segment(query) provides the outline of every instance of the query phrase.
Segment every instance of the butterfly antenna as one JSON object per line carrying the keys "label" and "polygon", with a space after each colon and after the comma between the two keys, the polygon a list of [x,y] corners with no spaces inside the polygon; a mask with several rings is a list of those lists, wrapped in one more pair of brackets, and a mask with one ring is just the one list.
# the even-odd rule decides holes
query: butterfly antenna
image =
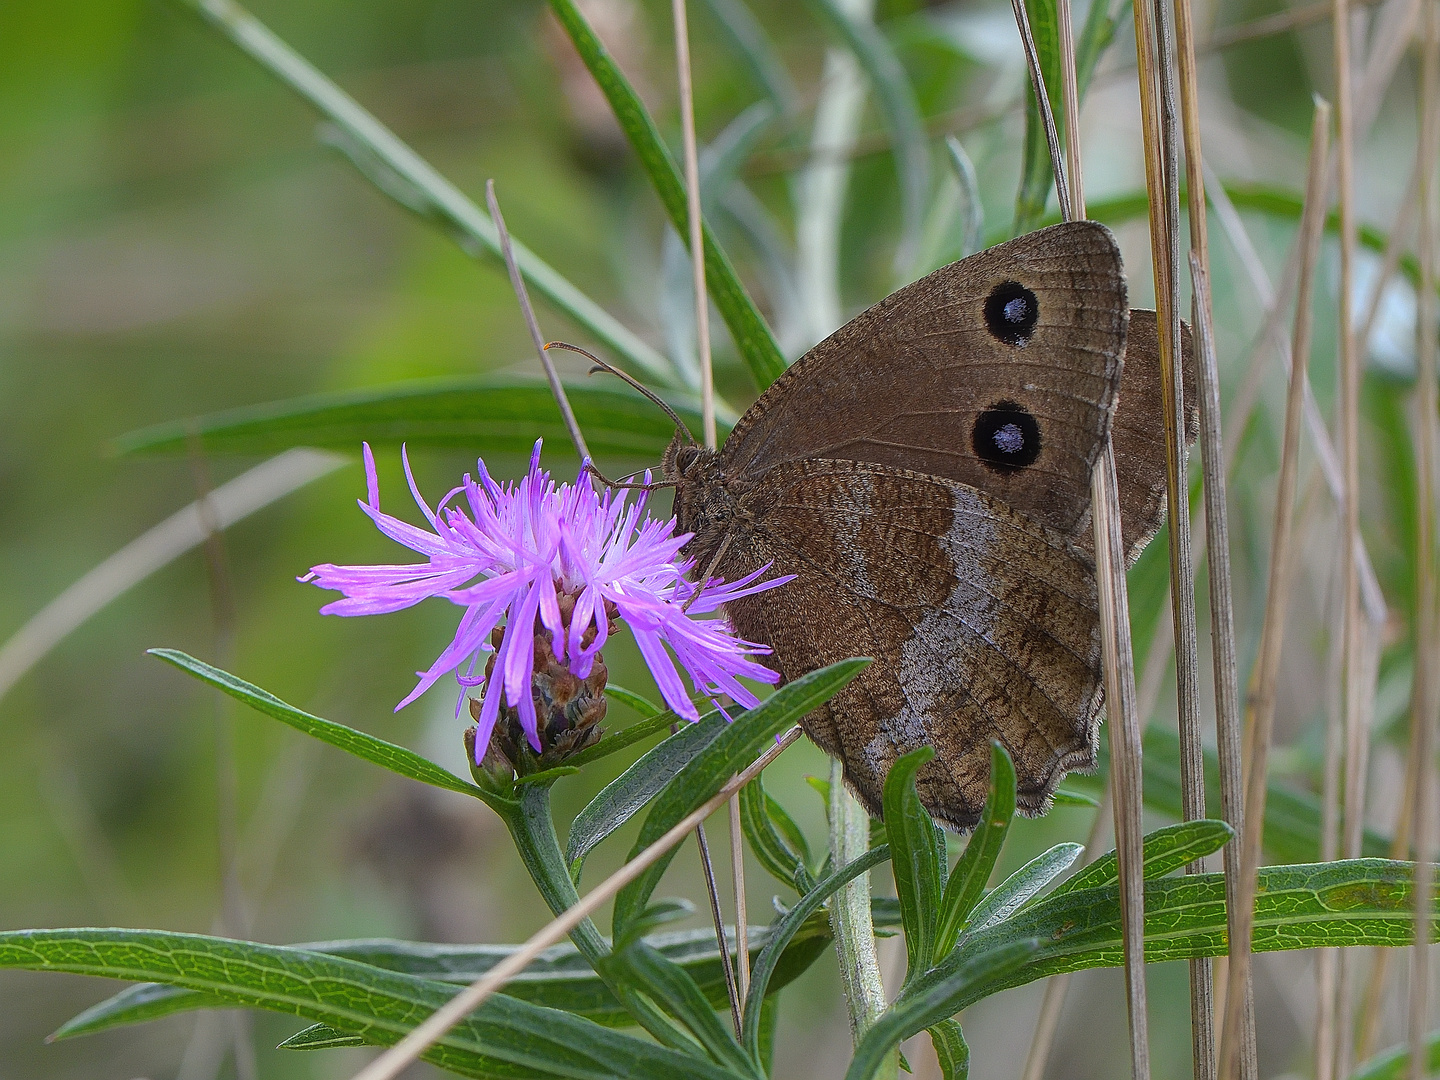
{"label": "butterfly antenna", "polygon": [[671,406],[632,376],[582,348],[565,342],[553,341],[543,346],[547,350],[555,348],[573,352],[585,356],[594,364],[589,374],[599,371],[607,372],[621,379],[656,405],[667,415],[684,435],[688,443],[696,445],[696,441],[687,426]]}
{"label": "butterfly antenna", "polygon": [[603,475],[593,463],[587,461],[582,469],[582,473],[588,473],[594,476],[610,489],[626,489],[650,491],[677,486],[673,481],[660,481],[640,484],[642,483],[626,482],[636,474],[631,474],[623,481],[613,481]]}

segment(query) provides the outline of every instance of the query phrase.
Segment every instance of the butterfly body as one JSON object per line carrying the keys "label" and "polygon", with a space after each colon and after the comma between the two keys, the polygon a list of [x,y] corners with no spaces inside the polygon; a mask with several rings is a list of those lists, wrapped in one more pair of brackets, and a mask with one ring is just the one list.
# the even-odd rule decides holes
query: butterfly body
{"label": "butterfly body", "polygon": [[[813,741],[844,763],[847,782],[871,812],[879,814],[884,777],[897,757],[924,744],[938,752],[916,777],[921,800],[937,819],[958,830],[975,825],[988,787],[989,741],[998,738],[1016,763],[1020,807],[1042,812],[1067,769],[1094,766],[1102,691],[1097,589],[1088,539],[1090,473],[1116,418],[1129,317],[1118,251],[1103,225],[1072,223],[1036,232],[937,271],[872,307],[801,358],[747,411],[720,452],[688,445],[678,436],[665,455],[664,472],[676,488],[675,512],[698,568],[731,579],[765,566],[797,578],[782,588],[743,598],[726,609],[740,635],[771,647],[770,663],[787,680],[851,655],[872,655],[876,663],[801,724]],[[1133,455],[1145,465],[1120,485],[1137,507],[1125,539],[1135,555],[1158,525],[1151,453],[1153,423],[1133,426]]]}

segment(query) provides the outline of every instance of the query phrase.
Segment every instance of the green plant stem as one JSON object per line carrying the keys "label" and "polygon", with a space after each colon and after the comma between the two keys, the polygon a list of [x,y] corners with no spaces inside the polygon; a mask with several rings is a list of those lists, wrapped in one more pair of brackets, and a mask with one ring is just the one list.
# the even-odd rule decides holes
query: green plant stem
{"label": "green plant stem", "polygon": [[[518,803],[513,810],[501,814],[521,858],[550,910],[558,916],[580,900],[566,865],[555,830],[551,811],[549,783],[525,784],[521,789]],[[588,917],[570,932],[570,939],[624,1006],[646,1030],[665,1046],[703,1055],[703,1051],[690,1035],[679,1027],[651,1001],[627,984],[612,979],[600,961],[611,953],[609,945]]]}
{"label": "green plant stem", "polygon": [[[830,919],[849,1017],[852,1039],[857,1046],[865,1034],[884,1012],[886,1004],[876,953],[870,902],[870,882],[868,871],[838,890],[830,905]],[[843,768],[838,761],[832,761],[830,781],[830,849],[834,866],[845,866],[864,855],[869,846],[869,816],[844,786]],[[896,1049],[876,1074],[877,1080],[898,1076],[898,1053]]]}

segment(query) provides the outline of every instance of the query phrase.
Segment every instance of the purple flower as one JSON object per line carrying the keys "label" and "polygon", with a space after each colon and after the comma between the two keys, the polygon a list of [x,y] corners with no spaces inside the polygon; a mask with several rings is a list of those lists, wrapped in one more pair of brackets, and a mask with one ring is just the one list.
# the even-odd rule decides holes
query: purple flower
{"label": "purple flower", "polygon": [[677,659],[696,689],[713,699],[724,693],[748,708],[759,701],[736,677],[772,683],[779,677],[752,657],[770,650],[736,637],[726,621],[691,618],[716,611],[725,602],[786,583],[790,577],[758,581],[768,566],[729,584],[713,578],[697,588],[685,579],[694,564],[678,554],[690,535],[675,535],[675,521],[643,517],[647,496],[630,503],[626,493],[597,492],[588,483],[557,484],[539,467],[541,443],[537,440],[528,473],[517,483],[497,484],[478,461],[479,484],[468,475],[432,511],[419,494],[402,448],[409,490],[431,528],[420,528],[381,512],[373,453],[364,445],[368,499],[360,505],[384,534],[429,559],[422,563],[353,566],[317,565],[302,580],[345,595],[320,609],[322,614],[371,615],[403,609],[435,595],[466,609],[452,641],[396,709],[406,706],[449,671],[467,688],[486,681],[473,675],[481,653],[491,651],[490,634],[502,623],[519,631],[501,636],[493,674],[484,692],[475,743],[475,759],[481,761],[503,704],[516,709],[528,742],[539,753],[541,746],[531,686],[535,665],[535,634],[547,630],[555,658],[581,679],[587,678],[618,617],[628,624],[669,708],[692,721],[699,717],[676,668]]}

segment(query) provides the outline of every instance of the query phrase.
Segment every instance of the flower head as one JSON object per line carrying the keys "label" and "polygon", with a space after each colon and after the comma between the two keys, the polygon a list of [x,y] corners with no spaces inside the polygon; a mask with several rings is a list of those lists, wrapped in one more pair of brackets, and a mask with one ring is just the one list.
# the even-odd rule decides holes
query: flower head
{"label": "flower head", "polygon": [[[465,609],[454,638],[396,709],[407,705],[451,670],[463,687],[485,684],[475,735],[475,761],[483,757],[503,705],[515,711],[527,741],[537,753],[542,747],[533,689],[537,641],[581,681],[589,678],[618,619],[627,623],[667,705],[682,717],[699,719],[678,671],[676,660],[697,690],[712,698],[723,694],[748,707],[759,703],[738,677],[773,683],[778,676],[753,658],[769,650],[736,637],[724,619],[695,619],[731,600],[785,583],[790,577],[759,581],[767,566],[729,584],[714,578],[697,587],[685,579],[694,564],[679,554],[689,534],[675,535],[675,522],[645,515],[646,494],[631,502],[626,493],[596,492],[588,483],[556,484],[540,466],[540,444],[537,440],[528,472],[518,483],[495,483],[479,460],[477,482],[469,475],[432,510],[419,494],[402,449],[409,490],[431,529],[411,525],[380,511],[374,457],[367,443],[364,448],[368,500],[359,504],[385,535],[428,558],[421,563],[353,566],[317,565],[301,579],[345,595],[321,608],[321,614],[365,615],[396,611],[437,595]],[[474,675],[481,653],[495,652],[488,679]]]}

